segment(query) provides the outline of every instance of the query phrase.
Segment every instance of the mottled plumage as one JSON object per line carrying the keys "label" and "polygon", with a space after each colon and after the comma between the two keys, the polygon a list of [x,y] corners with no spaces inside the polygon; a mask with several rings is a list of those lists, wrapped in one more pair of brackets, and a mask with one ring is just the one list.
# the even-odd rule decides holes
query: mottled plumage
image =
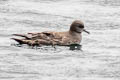
{"label": "mottled plumage", "polygon": [[23,39],[11,38],[16,41],[20,44],[27,44],[31,46],[35,46],[35,45],[39,46],[44,45],[62,45],[60,46],[75,44],[80,44],[80,43],[82,39],[82,35],[80,34],[84,31],[88,33],[89,35],[89,32],[84,29],[84,25],[83,22],[82,22],[79,20],[75,20],[71,25],[69,31],[63,32],[52,32],[48,31],[37,33],[28,33],[24,35],[25,34],[14,34],[12,35],[23,37]]}

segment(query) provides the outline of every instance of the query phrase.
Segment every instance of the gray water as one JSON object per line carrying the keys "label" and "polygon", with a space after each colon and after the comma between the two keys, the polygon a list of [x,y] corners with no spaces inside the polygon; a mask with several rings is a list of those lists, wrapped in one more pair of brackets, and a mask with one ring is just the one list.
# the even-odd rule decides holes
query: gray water
{"label": "gray water", "polygon": [[[120,0],[0,0],[0,80],[120,80],[120,21]],[[45,46],[38,49],[32,49],[28,46],[18,47],[11,44],[16,44],[16,42],[10,39],[12,36],[11,34],[17,33],[38,32],[51,30],[49,31],[64,31],[68,30],[71,23],[76,19],[81,20],[85,23],[85,28],[91,32],[90,36],[89,34],[83,33],[83,39],[81,44],[83,45],[82,50],[84,51],[70,51],[68,47],[62,47],[56,46],[56,50],[50,46]]]}

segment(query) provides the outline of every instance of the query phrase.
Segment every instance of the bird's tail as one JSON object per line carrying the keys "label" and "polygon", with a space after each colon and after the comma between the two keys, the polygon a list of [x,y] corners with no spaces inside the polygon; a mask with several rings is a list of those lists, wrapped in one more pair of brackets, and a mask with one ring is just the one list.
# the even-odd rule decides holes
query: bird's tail
{"label": "bird's tail", "polygon": [[14,36],[18,36],[23,37],[27,39],[31,39],[27,36],[22,34],[13,34]]}
{"label": "bird's tail", "polygon": [[10,38],[12,39],[19,43],[20,44],[26,44],[24,40],[15,38]]}

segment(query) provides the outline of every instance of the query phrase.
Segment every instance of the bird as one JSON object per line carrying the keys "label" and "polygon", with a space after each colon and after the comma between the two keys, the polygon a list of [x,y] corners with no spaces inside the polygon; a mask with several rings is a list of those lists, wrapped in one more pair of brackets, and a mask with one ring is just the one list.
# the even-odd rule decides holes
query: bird
{"label": "bird", "polygon": [[30,32],[26,34],[12,34],[15,36],[23,37],[22,39],[14,38],[10,38],[12,39],[19,43],[20,45],[25,44],[29,45],[30,46],[39,46],[46,45],[50,45],[54,46],[55,45],[64,46],[75,45],[73,44],[78,45],[81,43],[82,37],[82,32],[85,32],[89,34],[91,33],[85,29],[84,28],[84,23],[80,20],[75,20],[75,22],[74,20],[70,26],[70,29],[68,31],[60,32],[51,31],[35,32]]}

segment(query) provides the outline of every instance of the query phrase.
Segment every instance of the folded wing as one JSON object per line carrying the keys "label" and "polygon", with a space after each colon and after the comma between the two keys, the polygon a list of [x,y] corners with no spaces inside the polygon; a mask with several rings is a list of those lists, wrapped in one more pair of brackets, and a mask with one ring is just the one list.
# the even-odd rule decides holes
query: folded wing
{"label": "folded wing", "polygon": [[[10,38],[16,41],[16,42],[18,42],[19,44],[28,44],[28,45],[34,46],[34,45],[42,45],[43,43],[44,45],[54,45],[54,44],[58,44],[58,41],[61,40],[61,37],[56,37],[54,32],[29,33],[25,35],[25,34],[13,34],[14,36],[19,36],[22,37],[22,39],[18,39],[18,38]],[[58,39],[60,39],[58,40]]]}

